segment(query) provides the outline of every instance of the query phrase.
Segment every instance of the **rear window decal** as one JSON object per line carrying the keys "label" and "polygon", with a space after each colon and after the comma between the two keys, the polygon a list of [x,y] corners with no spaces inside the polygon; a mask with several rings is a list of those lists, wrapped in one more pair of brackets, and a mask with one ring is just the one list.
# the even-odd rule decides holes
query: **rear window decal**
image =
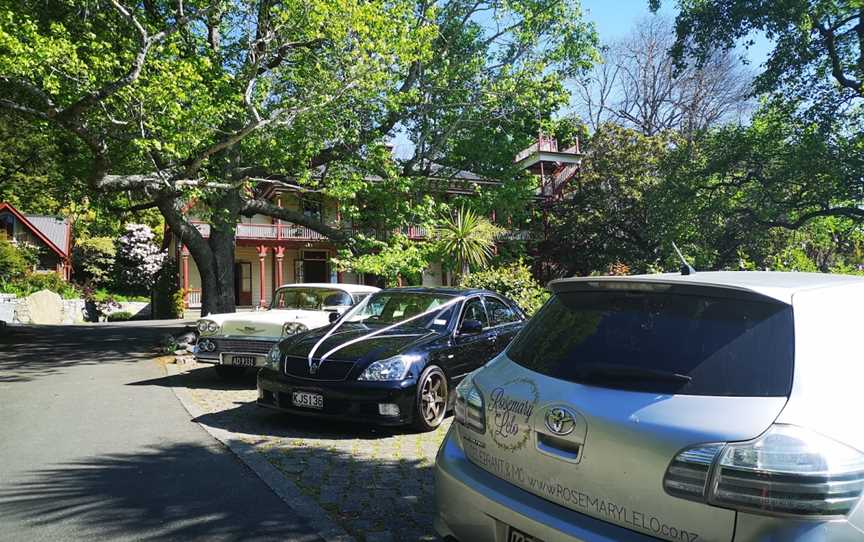
{"label": "rear window decal", "polygon": [[536,384],[528,379],[520,378],[506,383],[493,389],[489,395],[489,403],[487,410],[490,416],[492,437],[496,444],[501,448],[512,451],[522,448],[528,440],[531,432],[531,427],[528,421],[538,401],[539,397]]}

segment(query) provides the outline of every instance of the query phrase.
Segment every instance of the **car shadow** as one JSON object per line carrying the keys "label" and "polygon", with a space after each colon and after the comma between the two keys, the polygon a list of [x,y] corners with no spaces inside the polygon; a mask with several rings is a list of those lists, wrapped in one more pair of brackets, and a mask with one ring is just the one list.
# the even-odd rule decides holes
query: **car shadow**
{"label": "car shadow", "polygon": [[183,387],[189,389],[204,389],[230,391],[256,388],[256,373],[252,370],[248,370],[239,378],[227,380],[220,377],[212,366],[202,366],[177,375],[168,375],[161,377],[129,383],[126,385],[135,386],[158,386],[171,388],[176,387]]}

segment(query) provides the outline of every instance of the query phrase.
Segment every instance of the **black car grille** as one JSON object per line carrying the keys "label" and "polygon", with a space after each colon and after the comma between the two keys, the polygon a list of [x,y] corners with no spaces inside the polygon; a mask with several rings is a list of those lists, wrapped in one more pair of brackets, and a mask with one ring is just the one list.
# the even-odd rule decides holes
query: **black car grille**
{"label": "black car grille", "polygon": [[267,354],[271,347],[278,341],[254,340],[232,339],[225,339],[215,338],[211,340],[216,344],[216,353],[224,352],[262,354]]}
{"label": "black car grille", "polygon": [[284,370],[287,375],[310,380],[329,381],[338,381],[346,379],[354,365],[354,361],[342,361],[326,359],[322,364],[319,359],[313,359],[314,362],[319,363],[317,371],[313,374],[310,370],[308,359],[304,357],[290,356],[286,356],[284,362]]}

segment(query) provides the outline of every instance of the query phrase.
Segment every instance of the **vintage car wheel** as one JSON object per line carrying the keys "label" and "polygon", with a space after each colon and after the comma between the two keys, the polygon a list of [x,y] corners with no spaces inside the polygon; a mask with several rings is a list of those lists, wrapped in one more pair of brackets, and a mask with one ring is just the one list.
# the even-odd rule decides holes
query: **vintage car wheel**
{"label": "vintage car wheel", "polygon": [[423,432],[435,430],[442,422],[446,413],[448,401],[448,386],[447,377],[438,366],[430,366],[424,370],[418,381],[414,420],[413,424],[416,429]]}
{"label": "vintage car wheel", "polygon": [[225,380],[234,380],[238,379],[244,375],[246,368],[226,365],[215,365],[215,371],[219,377]]}

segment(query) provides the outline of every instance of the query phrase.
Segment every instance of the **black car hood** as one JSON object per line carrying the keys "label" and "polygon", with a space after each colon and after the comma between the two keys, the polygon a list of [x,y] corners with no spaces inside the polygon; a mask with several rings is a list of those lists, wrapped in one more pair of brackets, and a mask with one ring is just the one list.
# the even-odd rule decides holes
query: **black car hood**
{"label": "black car hood", "polygon": [[[440,334],[423,328],[400,327],[379,334],[367,339],[361,338],[386,327],[361,324],[344,324],[319,345],[314,355],[315,358],[319,358],[326,353],[356,339],[362,339],[339,349],[328,357],[328,359],[361,362],[384,359],[413,349],[441,336]],[[282,350],[284,354],[300,357],[307,357],[315,345],[333,326],[329,326],[305,333],[293,340],[287,340]]]}

